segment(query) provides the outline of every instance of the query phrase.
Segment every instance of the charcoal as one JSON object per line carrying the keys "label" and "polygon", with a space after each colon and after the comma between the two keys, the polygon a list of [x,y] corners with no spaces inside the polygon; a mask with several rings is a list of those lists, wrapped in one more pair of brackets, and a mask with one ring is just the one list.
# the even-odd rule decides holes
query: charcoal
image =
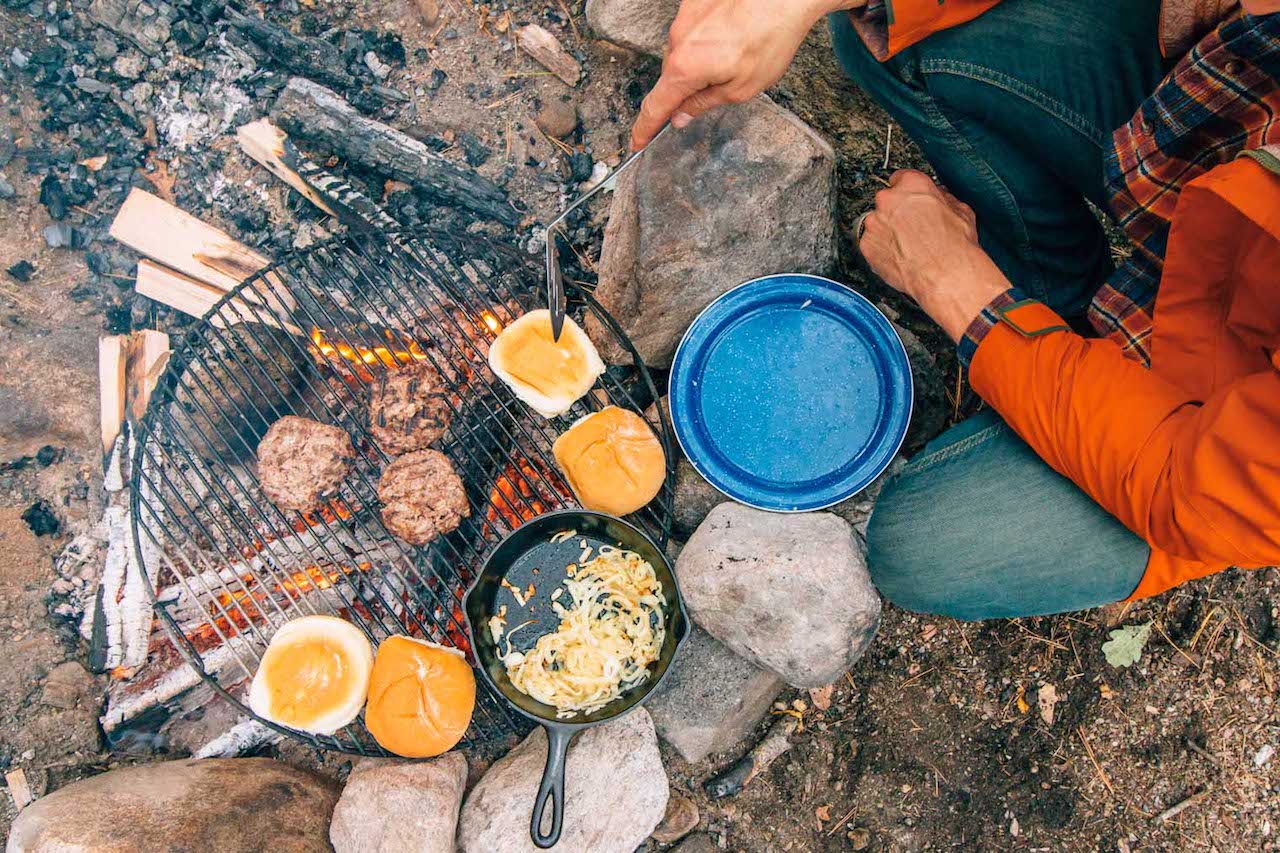
{"label": "charcoal", "polygon": [[10,54],[10,58],[11,62],[17,69],[21,70],[27,67],[30,58],[31,57],[19,48],[15,47]]}
{"label": "charcoal", "polygon": [[51,445],[45,445],[38,449],[35,459],[37,463],[43,467],[47,467],[60,459],[63,451]]}
{"label": "charcoal", "polygon": [[462,146],[466,162],[474,168],[484,164],[491,156],[491,150],[480,141],[474,134],[467,132],[458,133],[458,142]]}
{"label": "charcoal", "polygon": [[204,43],[209,37],[209,28],[203,24],[188,19],[184,19],[174,24],[171,30],[171,38],[180,49],[187,50]]}
{"label": "charcoal", "polygon": [[87,77],[81,77],[76,79],[75,83],[76,87],[86,92],[93,94],[105,94],[111,92],[111,86],[93,78]]}
{"label": "charcoal", "polygon": [[[64,219],[69,208],[69,204],[62,184],[54,174],[48,174],[41,183],[40,188],[39,200],[46,208],[50,217],[55,221]],[[55,245],[50,241],[51,246]]]}
{"label": "charcoal", "polygon": [[56,222],[43,229],[43,235],[47,245],[51,248],[61,248],[72,247],[76,240],[76,230],[70,224],[63,222]]}
{"label": "charcoal", "polygon": [[0,200],[7,200],[13,198],[16,193],[15,187],[2,175],[0,175]]}
{"label": "charcoal", "polygon": [[8,267],[6,271],[8,275],[20,282],[24,283],[30,281],[35,271],[35,267],[27,260],[23,259]]}
{"label": "charcoal", "polygon": [[448,75],[440,68],[433,69],[428,82],[428,88],[433,92],[439,90],[448,79]]}
{"label": "charcoal", "polygon": [[588,180],[591,176],[594,164],[592,157],[588,154],[584,152],[576,152],[570,157],[571,179],[575,182],[582,182]]}
{"label": "charcoal", "polygon": [[7,129],[0,129],[0,168],[2,168],[12,160],[16,152],[16,146],[12,137]]}
{"label": "charcoal", "polygon": [[56,536],[60,529],[60,523],[50,504],[43,500],[39,500],[22,513],[21,517],[35,536]]}

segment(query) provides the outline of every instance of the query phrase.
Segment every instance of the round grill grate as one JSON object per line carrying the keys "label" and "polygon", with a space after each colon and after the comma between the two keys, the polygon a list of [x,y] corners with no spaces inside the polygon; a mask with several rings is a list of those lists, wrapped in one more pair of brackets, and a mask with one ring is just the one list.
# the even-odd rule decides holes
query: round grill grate
{"label": "round grill grate", "polygon": [[[573,288],[575,310],[632,356],[633,366],[611,369],[565,417],[548,422],[522,405],[487,367],[488,346],[502,326],[539,304],[541,269],[509,245],[475,234],[428,230],[401,235],[356,234],[292,253],[238,286],[177,346],[136,436],[131,479],[135,546],[162,621],[178,649],[209,684],[252,717],[242,698],[272,633],[292,618],[317,613],[336,614],[358,625],[374,643],[401,633],[467,649],[460,598],[491,548],[522,523],[546,511],[577,506],[551,455],[552,442],[574,419],[611,403],[644,413],[668,453],[667,479],[660,496],[630,519],[665,547],[671,526],[674,474],[672,442],[665,414],[652,405],[659,392],[628,339],[585,289]],[[450,384],[451,426],[436,447],[448,455],[465,484],[472,515],[455,531],[419,549],[392,537],[382,524],[375,486],[389,459],[370,434],[365,406],[372,385],[410,361],[429,361]],[[261,494],[256,476],[255,447],[270,424],[289,413],[343,426],[351,435],[360,459],[335,498],[313,513],[282,512]],[[525,726],[479,679],[477,708],[464,746],[485,752],[505,743]],[[316,747],[360,754],[382,753],[360,719],[333,736],[315,736],[264,723]]]}

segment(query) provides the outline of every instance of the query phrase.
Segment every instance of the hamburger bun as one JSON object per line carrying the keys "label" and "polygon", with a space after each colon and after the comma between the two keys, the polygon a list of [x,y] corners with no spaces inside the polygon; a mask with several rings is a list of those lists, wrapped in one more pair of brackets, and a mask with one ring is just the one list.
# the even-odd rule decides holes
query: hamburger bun
{"label": "hamburger bun", "polygon": [[378,648],[370,683],[365,718],[367,728],[382,747],[403,757],[422,758],[443,754],[457,744],[468,729],[475,703],[476,687],[473,671],[461,651],[403,635],[387,638]]}
{"label": "hamburger bun", "polygon": [[580,398],[588,392],[605,369],[597,350],[584,331],[571,318],[566,317],[559,341],[553,341],[549,309],[539,309],[527,313],[506,327],[493,342],[489,351],[489,364],[493,372],[524,402],[544,417],[551,418],[564,414]]}
{"label": "hamburger bun", "polygon": [[666,457],[660,441],[643,418],[631,411],[614,406],[608,406],[577,421],[554,442],[553,451],[558,464],[582,506],[588,509],[620,516],[634,512],[649,503],[660,491],[666,477]]}

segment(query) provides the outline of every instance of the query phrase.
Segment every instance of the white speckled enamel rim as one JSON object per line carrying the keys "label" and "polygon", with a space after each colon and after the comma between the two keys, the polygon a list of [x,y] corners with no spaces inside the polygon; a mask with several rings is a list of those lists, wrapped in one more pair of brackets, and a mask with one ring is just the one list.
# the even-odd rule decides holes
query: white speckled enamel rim
{"label": "white speckled enamel rim", "polygon": [[667,382],[668,404],[671,408],[672,430],[682,453],[702,478],[728,498],[738,503],[765,511],[786,514],[820,511],[848,500],[865,490],[892,464],[905,440],[914,411],[914,378],[910,369],[910,359],[905,347],[891,322],[878,307],[863,295],[844,283],[822,276],[805,273],[778,273],[759,277],[739,284],[720,295],[701,310],[686,330],[672,358],[672,366],[678,361],[680,354],[693,329],[712,308],[738,290],[770,279],[799,277],[825,282],[847,291],[884,319],[894,333],[893,338],[898,344],[907,365],[907,424],[884,463],[876,468],[865,484],[853,492],[821,505],[802,509],[794,508],[786,509],[764,506],[744,500],[728,492],[710,478],[707,473],[687,451],[677,420],[674,415],[675,399],[670,375]]}

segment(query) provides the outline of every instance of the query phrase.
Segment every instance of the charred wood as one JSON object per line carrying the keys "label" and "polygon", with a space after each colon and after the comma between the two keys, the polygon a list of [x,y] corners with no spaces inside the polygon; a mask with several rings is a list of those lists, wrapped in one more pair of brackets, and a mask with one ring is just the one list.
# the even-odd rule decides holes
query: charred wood
{"label": "charred wood", "polygon": [[272,111],[272,120],[292,135],[308,139],[340,156],[369,168],[378,173],[413,185],[439,201],[463,207],[477,214],[513,227],[519,218],[503,191],[487,179],[472,170],[453,163],[433,151],[421,142],[394,128],[362,115],[338,94],[311,80],[295,77],[288,84],[277,100]]}

